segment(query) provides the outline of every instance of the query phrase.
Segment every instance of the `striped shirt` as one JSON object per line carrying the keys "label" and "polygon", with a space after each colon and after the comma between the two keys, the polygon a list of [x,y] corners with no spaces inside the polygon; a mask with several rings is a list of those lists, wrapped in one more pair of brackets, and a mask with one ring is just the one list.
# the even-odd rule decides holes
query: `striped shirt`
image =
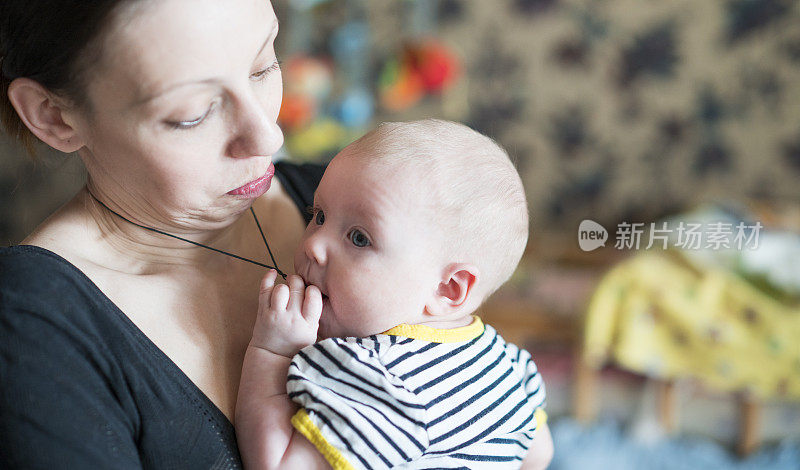
{"label": "striped shirt", "polygon": [[330,338],[305,348],[295,356],[289,370],[287,387],[289,396],[302,407],[292,419],[293,425],[315,445],[335,469],[363,468],[368,469],[388,468],[421,469],[448,468],[519,468],[536,430],[538,419],[544,419],[545,387],[530,354],[503,340],[491,326],[486,326],[476,317],[470,326],[449,330],[441,330],[419,325],[401,325],[382,334],[363,338]]}

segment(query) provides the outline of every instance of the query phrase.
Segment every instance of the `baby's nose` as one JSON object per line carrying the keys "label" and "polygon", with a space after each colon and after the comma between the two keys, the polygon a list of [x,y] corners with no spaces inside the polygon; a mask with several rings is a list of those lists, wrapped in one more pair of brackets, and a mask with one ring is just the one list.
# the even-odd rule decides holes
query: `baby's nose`
{"label": "baby's nose", "polygon": [[319,231],[306,238],[304,242],[304,250],[307,257],[312,261],[321,266],[325,266],[327,259],[327,255],[326,248],[323,237],[319,236]]}

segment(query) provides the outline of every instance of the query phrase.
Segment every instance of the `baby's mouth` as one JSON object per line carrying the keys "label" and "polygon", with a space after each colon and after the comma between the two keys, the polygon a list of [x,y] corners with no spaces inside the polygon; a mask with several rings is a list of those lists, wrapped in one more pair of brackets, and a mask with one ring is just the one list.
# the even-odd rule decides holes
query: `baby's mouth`
{"label": "baby's mouth", "polygon": [[322,303],[323,301],[323,306],[325,306],[329,307],[330,305],[330,300],[329,295],[328,295],[324,292],[320,291],[321,297]]}

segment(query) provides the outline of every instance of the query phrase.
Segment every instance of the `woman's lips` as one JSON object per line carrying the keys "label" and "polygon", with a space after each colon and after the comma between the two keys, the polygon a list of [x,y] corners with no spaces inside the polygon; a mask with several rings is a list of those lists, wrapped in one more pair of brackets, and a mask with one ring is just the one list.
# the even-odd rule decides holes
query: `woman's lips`
{"label": "woman's lips", "polygon": [[264,194],[270,187],[272,178],[275,171],[274,166],[271,162],[266,173],[259,178],[243,185],[240,187],[230,191],[227,194],[235,196],[242,196],[247,198],[258,197]]}

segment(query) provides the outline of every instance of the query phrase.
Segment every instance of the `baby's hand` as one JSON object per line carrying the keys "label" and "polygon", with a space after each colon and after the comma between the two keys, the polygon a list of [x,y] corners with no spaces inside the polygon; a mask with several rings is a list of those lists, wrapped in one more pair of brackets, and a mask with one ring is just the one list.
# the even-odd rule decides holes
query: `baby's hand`
{"label": "baby's hand", "polygon": [[261,282],[258,316],[255,323],[251,345],[287,357],[291,358],[301,349],[315,342],[323,304],[320,290],[316,286],[310,285],[306,287],[302,279],[296,275],[290,275],[287,280],[288,286],[284,284],[275,284],[277,273],[274,269],[269,271]]}

